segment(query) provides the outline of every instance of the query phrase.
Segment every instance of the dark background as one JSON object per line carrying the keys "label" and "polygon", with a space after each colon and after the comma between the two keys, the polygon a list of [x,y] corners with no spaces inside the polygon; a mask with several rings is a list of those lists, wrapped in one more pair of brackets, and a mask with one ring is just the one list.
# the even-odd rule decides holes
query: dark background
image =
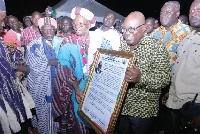
{"label": "dark background", "polygon": [[[159,16],[160,10],[163,4],[169,0],[98,0],[96,1],[117,12],[125,17],[131,12],[134,11],[140,11],[144,13],[145,17],[154,17],[158,19],[159,19]],[[7,15],[13,15],[17,17],[21,21],[24,16],[29,15],[34,11],[38,11],[43,12],[47,6],[53,6],[62,0],[5,0],[7,9]],[[187,15],[188,16],[190,6],[193,0],[177,0],[180,2],[181,6],[181,14]]]}

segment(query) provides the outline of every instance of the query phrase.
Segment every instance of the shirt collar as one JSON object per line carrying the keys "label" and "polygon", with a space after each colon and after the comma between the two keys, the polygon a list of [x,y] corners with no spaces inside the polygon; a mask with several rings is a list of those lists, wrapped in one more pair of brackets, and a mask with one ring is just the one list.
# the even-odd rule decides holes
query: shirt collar
{"label": "shirt collar", "polygon": [[30,30],[35,32],[36,33],[40,33],[40,32],[35,30],[34,28],[33,30],[33,26],[28,27],[30,28]]}
{"label": "shirt collar", "polygon": [[[179,22],[169,28],[170,31],[174,29],[175,26],[176,28],[176,26],[181,24],[181,21],[179,20],[177,21]],[[166,31],[167,31],[165,27],[161,25],[160,28],[165,30]]]}
{"label": "shirt collar", "polygon": [[[111,30],[115,30],[115,29],[112,25],[108,30],[113,29]],[[103,31],[103,24],[99,29],[102,31]]]}

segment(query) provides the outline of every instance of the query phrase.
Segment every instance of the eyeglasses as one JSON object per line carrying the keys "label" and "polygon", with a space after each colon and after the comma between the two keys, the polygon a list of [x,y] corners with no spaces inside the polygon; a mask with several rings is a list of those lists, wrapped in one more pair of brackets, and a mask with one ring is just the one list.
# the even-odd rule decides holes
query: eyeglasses
{"label": "eyeglasses", "polygon": [[72,25],[75,26],[80,26],[82,27],[90,24],[86,23],[74,23],[73,21]]}
{"label": "eyeglasses", "polygon": [[129,27],[127,30],[125,27],[121,27],[122,34],[123,33],[124,33],[128,31],[128,32],[132,33],[136,32],[134,31],[136,30],[140,27],[144,25],[143,23],[142,25],[138,25],[140,26],[133,28],[134,27]]}

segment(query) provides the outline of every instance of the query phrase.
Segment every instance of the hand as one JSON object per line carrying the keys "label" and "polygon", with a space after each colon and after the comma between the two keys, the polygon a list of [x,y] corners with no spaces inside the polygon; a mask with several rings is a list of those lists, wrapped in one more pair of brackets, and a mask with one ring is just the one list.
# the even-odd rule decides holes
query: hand
{"label": "hand", "polygon": [[162,96],[161,101],[162,105],[166,105],[166,102],[169,96],[169,92],[168,92],[163,95],[165,96]]}
{"label": "hand", "polygon": [[76,99],[78,103],[80,103],[83,96],[83,94],[80,88],[79,88],[75,90]]}
{"label": "hand", "polygon": [[18,65],[20,66],[16,66],[18,67],[14,70],[24,72],[29,72],[30,70],[29,66],[25,65],[27,66],[23,65]]}
{"label": "hand", "polygon": [[50,60],[49,60],[47,65],[49,66],[49,65],[53,66],[57,66],[58,64],[58,59],[52,59]]}
{"label": "hand", "polygon": [[140,82],[141,78],[141,73],[138,67],[134,66],[132,67],[128,67],[125,73],[125,78],[126,82],[134,82],[132,83]]}

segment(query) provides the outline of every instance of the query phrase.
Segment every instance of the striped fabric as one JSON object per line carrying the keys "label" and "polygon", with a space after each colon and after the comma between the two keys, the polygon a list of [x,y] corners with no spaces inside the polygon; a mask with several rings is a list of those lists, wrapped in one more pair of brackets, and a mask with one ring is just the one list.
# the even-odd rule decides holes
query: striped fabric
{"label": "striped fabric", "polygon": [[170,27],[169,30],[166,30],[165,27],[161,26],[153,31],[151,34],[152,37],[162,42],[166,47],[169,53],[170,59],[170,69],[172,70],[173,67],[177,58],[177,50],[180,43],[191,31],[190,27],[187,25],[181,23],[179,19],[179,22],[175,25]]}
{"label": "striped fabric", "polygon": [[22,45],[23,45],[27,46],[31,41],[36,39],[40,37],[41,37],[41,35],[39,31],[35,31],[33,28],[33,26],[29,27],[28,27],[24,29],[21,33],[21,39]]}
{"label": "striped fabric", "polygon": [[48,60],[45,54],[44,49],[44,45],[42,41],[42,37],[41,37],[37,39],[28,44],[27,48],[26,63],[30,68],[30,72],[28,76],[28,85],[30,93],[32,96],[36,106],[36,111],[38,127],[38,133],[46,134],[50,134],[49,130],[53,127],[50,121],[52,121],[50,117],[49,117],[51,113],[51,104],[48,104],[46,100],[46,96],[49,95],[49,88],[51,91],[51,75],[50,68],[51,67],[47,66]]}
{"label": "striped fabric", "polygon": [[53,93],[53,103],[54,115],[54,119],[61,117],[59,121],[60,127],[60,132],[63,133],[75,133],[74,124],[74,120],[75,116],[73,110],[73,103],[71,99],[72,91],[72,80],[69,79],[74,78],[74,76],[72,76],[72,72],[66,67],[59,65],[58,66],[57,71],[55,79],[55,83],[56,83],[54,92]]}
{"label": "striped fabric", "polygon": [[[71,99],[69,98],[73,105],[73,110],[74,114],[71,115],[75,116],[74,115],[76,116],[72,118],[74,119],[73,126],[74,131],[73,134],[88,134],[89,132],[87,127],[89,127],[89,126],[78,113],[78,103],[75,98],[75,92],[73,88],[72,87],[71,82],[76,78],[79,82],[79,86],[82,90],[83,91],[87,80],[87,76],[83,79],[82,79],[84,74],[83,73],[82,69],[83,67],[82,56],[80,53],[80,45],[70,44],[72,43],[68,43],[61,47],[61,48],[58,55],[58,58],[61,65],[64,70],[65,74],[69,74],[67,75],[65,75],[64,86],[62,84],[64,90],[67,89],[68,91],[69,94],[70,92]],[[66,94],[68,92],[66,91],[61,91]],[[61,98],[62,100],[62,93],[60,94],[59,92]],[[61,74],[59,75],[63,75],[64,74],[60,72]],[[59,66],[57,71],[59,72],[59,71]],[[66,98],[70,96],[66,96]],[[58,89],[61,90],[62,88]],[[71,94],[72,91],[72,96]],[[62,110],[61,108],[60,110]],[[68,110],[70,110],[69,108]],[[65,109],[66,111],[66,108]]]}

